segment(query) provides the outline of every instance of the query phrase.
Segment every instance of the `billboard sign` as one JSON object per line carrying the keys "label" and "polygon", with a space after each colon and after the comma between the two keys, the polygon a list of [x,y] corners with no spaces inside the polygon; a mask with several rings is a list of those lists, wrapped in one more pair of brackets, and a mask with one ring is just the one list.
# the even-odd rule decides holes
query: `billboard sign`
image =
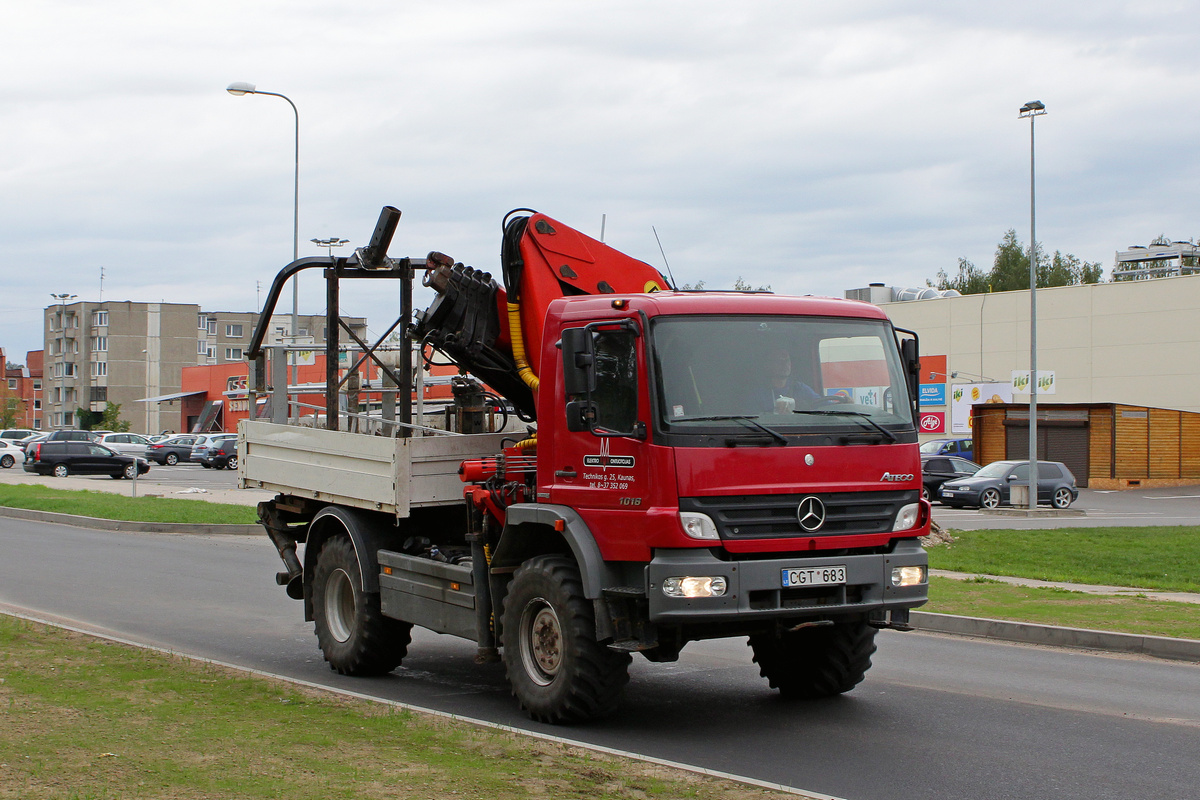
{"label": "billboard sign", "polygon": [[1011,403],[1013,399],[1012,383],[972,383],[968,384],[954,384],[951,388],[951,434],[972,434],[971,408],[975,405],[986,403]]}
{"label": "billboard sign", "polygon": [[945,412],[929,412],[921,411],[919,417],[919,432],[926,434],[943,434],[946,432],[945,425]]}
{"label": "billboard sign", "polygon": [[919,394],[919,406],[942,406],[946,405],[946,388],[945,384],[921,384]]}

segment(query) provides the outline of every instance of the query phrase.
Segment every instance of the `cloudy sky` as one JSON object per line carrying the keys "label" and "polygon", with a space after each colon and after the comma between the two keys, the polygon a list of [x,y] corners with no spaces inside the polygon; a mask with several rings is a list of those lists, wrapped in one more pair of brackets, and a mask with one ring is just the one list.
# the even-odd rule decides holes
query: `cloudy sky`
{"label": "cloudy sky", "polygon": [[[1042,99],[1050,112],[1037,120],[1038,237],[1044,246],[1112,267],[1114,251],[1165,234],[1174,240],[1195,237],[1200,65],[1194,54],[1200,15],[1198,2],[808,2],[804,0],[577,0],[192,2],[41,0],[6,4],[7,39],[0,55],[0,344],[15,362],[40,345],[40,311],[61,291],[89,300],[104,300],[195,302],[207,310],[250,311],[292,253],[294,117],[286,102],[271,96],[229,96],[224,87],[238,80],[291,97],[300,111],[300,255],[323,253],[309,239],[339,237],[363,246],[383,204],[405,212],[390,254],[421,256],[434,248],[497,275],[501,216],[514,207],[533,207],[598,238],[604,218],[606,242],[663,269],[655,227],[676,280],[725,288],[738,277],[783,293],[836,295],[874,280],[909,287],[956,269],[959,256],[986,267],[1007,228],[1029,237],[1029,123],[1016,117],[1023,102]],[[380,334],[395,317],[395,298],[373,285],[344,291],[345,313],[365,315]],[[315,272],[301,283],[301,313],[323,312],[323,289]]]}

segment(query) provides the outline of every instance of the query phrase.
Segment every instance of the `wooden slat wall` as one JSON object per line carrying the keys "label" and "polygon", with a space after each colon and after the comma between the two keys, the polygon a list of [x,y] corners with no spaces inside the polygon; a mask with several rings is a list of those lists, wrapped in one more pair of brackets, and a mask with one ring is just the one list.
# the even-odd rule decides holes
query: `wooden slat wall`
{"label": "wooden slat wall", "polygon": [[1148,457],[1149,477],[1168,479],[1180,477],[1180,412],[1176,410],[1149,408],[1148,413],[1149,424],[1148,437]]}
{"label": "wooden slat wall", "polygon": [[1117,405],[1115,413],[1115,459],[1116,475],[1121,478],[1148,478],[1148,454],[1149,420],[1146,408]]}
{"label": "wooden slat wall", "polygon": [[974,428],[974,462],[984,465],[1007,458],[1006,449],[1006,433],[1004,423],[1007,412],[1006,407],[997,407],[984,404],[975,406],[973,410]]}
{"label": "wooden slat wall", "polygon": [[1181,415],[1180,434],[1180,464],[1181,478],[1200,478],[1200,414],[1190,413],[1185,413]]}
{"label": "wooden slat wall", "polygon": [[1089,409],[1089,434],[1090,438],[1089,457],[1089,478],[1113,478],[1112,447],[1113,411],[1109,406]]}

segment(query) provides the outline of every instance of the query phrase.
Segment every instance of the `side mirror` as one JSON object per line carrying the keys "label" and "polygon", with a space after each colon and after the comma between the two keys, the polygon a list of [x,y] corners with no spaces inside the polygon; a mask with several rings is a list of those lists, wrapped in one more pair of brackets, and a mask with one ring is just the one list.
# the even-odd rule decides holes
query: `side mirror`
{"label": "side mirror", "polygon": [[592,332],[586,328],[565,329],[562,333],[561,345],[563,364],[563,377],[565,393],[569,396],[585,395],[595,390],[596,386]]}
{"label": "side mirror", "polygon": [[917,402],[919,396],[920,374],[920,364],[917,338],[901,340],[900,348],[903,365],[908,377],[908,382],[910,398],[913,402]]}

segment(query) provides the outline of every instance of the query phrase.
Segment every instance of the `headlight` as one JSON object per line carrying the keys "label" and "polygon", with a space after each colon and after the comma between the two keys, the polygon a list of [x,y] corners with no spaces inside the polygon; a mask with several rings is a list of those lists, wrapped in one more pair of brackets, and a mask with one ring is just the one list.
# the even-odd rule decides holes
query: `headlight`
{"label": "headlight", "polygon": [[901,567],[894,567],[891,572],[891,582],[894,587],[903,587],[919,585],[927,582],[927,566],[903,566]]}
{"label": "headlight", "polygon": [[910,504],[901,508],[897,514],[893,527],[893,531],[898,531],[907,530],[916,527],[919,516],[920,504]]}
{"label": "headlight", "polygon": [[668,597],[687,598],[719,597],[724,595],[727,590],[727,582],[725,578],[720,576],[710,576],[698,577],[688,576],[686,577],[670,577],[663,580],[662,592]]}
{"label": "headlight", "polygon": [[690,538],[704,540],[720,540],[715,524],[711,518],[704,514],[695,512],[680,512],[679,516],[683,532]]}

